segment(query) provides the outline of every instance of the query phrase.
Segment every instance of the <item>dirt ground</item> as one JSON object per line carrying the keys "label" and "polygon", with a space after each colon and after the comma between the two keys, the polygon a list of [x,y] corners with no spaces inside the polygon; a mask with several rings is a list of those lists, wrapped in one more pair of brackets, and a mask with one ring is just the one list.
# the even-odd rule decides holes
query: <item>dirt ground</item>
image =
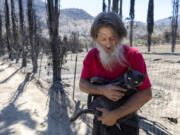
{"label": "dirt ground", "polygon": [[[52,70],[50,66],[47,66],[49,62],[49,58],[43,55],[42,60],[39,60],[39,66],[41,63],[41,70],[35,75],[31,74],[31,65],[29,60],[27,68],[20,69],[20,64],[16,64],[15,62],[11,62],[4,57],[0,57],[0,135],[77,135],[90,135],[92,126],[92,115],[84,116],[79,120],[72,124],[70,124],[69,119],[74,114],[82,108],[86,108],[87,95],[81,92],[78,87],[79,79],[82,67],[82,62],[87,52],[81,52],[83,53],[75,54],[68,54],[67,58],[67,62],[64,66],[62,72],[63,88],[66,93],[58,93],[58,101],[53,101],[49,96],[49,91],[51,87],[52,74]],[[147,53],[147,47],[137,47],[143,54],[146,63],[149,76],[152,84],[153,98],[150,102],[141,108],[138,113],[140,116],[140,135],[180,135],[180,126],[179,122],[180,116],[180,94],[180,45],[176,45],[176,53],[170,53],[170,46],[168,45],[151,46],[151,53]],[[77,67],[75,85],[75,90],[74,101],[73,98],[73,92],[74,76],[75,62],[76,54],[77,56]],[[58,109],[53,110],[52,103],[56,102],[60,103]]]}

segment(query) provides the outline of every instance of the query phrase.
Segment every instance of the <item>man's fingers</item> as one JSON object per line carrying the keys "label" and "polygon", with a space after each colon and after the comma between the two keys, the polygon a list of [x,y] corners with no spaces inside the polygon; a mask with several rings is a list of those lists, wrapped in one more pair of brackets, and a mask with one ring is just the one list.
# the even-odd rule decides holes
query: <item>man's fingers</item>
{"label": "man's fingers", "polygon": [[118,95],[114,94],[113,97],[114,98],[119,99],[123,97],[124,95],[125,94]]}
{"label": "man's fingers", "polygon": [[124,93],[116,91],[115,91],[111,94],[114,96],[121,97],[125,95]]}
{"label": "man's fingers", "polygon": [[105,110],[102,108],[96,108],[97,110],[103,112]]}
{"label": "man's fingers", "polygon": [[119,100],[119,98],[112,97],[114,98],[111,99],[115,102]]}
{"label": "man's fingers", "polygon": [[102,117],[98,117],[98,120],[101,121],[102,121]]}
{"label": "man's fingers", "polygon": [[[104,109],[102,108],[96,108],[96,110],[103,112],[104,112]],[[100,116],[99,118],[98,116],[98,120],[102,121],[103,117],[104,116]]]}
{"label": "man's fingers", "polygon": [[118,90],[124,92],[128,91],[127,90],[127,89],[116,86],[113,86],[112,89],[114,90]]}

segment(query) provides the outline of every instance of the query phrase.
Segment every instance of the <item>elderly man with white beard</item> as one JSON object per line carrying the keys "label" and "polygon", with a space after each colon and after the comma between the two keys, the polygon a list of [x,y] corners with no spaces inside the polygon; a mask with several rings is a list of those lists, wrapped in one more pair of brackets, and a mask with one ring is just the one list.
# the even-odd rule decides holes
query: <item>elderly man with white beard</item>
{"label": "elderly man with white beard", "polygon": [[[100,127],[101,124],[112,127],[116,124],[117,120],[131,113],[135,112],[152,98],[151,85],[146,69],[146,65],[143,57],[141,53],[137,49],[123,44],[123,38],[127,36],[127,32],[120,18],[117,14],[109,12],[103,12],[98,15],[95,19],[92,25],[91,30],[91,38],[96,42],[96,47],[89,51],[83,62],[83,67],[79,84],[80,90],[88,94],[99,96],[104,96],[109,99],[113,101],[117,101],[123,97],[126,89],[110,84],[102,85],[96,85],[90,83],[90,78],[96,76],[109,80],[113,80],[124,74],[128,69],[130,67],[146,75],[146,77],[142,84],[138,88],[139,92],[136,93],[129,98],[127,102],[122,105],[118,108],[112,111],[107,110],[103,108],[97,108],[100,112],[101,110],[102,114],[99,118],[94,118],[93,123],[93,128],[92,135],[102,135],[98,132],[101,130]],[[136,124],[136,126],[131,126],[121,123],[119,128],[117,130],[119,131],[112,132],[111,135],[139,135],[138,119],[137,115],[132,118]]]}

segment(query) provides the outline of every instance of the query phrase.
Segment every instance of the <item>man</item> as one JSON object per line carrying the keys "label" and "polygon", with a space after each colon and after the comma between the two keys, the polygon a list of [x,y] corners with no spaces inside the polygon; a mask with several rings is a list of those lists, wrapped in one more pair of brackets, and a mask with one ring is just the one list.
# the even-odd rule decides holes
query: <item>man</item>
{"label": "man", "polygon": [[[102,12],[95,19],[92,25],[91,30],[91,36],[96,43],[96,47],[89,51],[85,59],[84,59],[80,82],[79,84],[80,90],[89,94],[100,95],[104,96],[113,101],[117,101],[124,96],[123,92],[127,91],[120,87],[114,86],[111,84],[98,86],[90,83],[89,79],[94,76],[97,76],[109,80],[113,80],[117,78],[123,74],[127,71],[128,67],[130,67],[146,75],[146,77],[142,85],[138,87],[139,92],[136,93],[130,97],[126,103],[122,105],[118,108],[112,111],[109,111],[103,108],[96,108],[103,113],[98,119],[94,119],[93,128],[93,135],[99,135],[100,127],[101,124],[112,127],[116,124],[117,120],[131,113],[135,112],[152,98],[151,88],[151,84],[148,77],[144,60],[141,53],[136,49],[122,44],[123,39],[127,33],[125,28],[121,20],[117,14],[110,12],[106,13]],[[138,125],[135,127],[128,126],[122,123],[115,134],[122,135],[138,135]],[[134,116],[134,122],[138,123],[138,119]]]}

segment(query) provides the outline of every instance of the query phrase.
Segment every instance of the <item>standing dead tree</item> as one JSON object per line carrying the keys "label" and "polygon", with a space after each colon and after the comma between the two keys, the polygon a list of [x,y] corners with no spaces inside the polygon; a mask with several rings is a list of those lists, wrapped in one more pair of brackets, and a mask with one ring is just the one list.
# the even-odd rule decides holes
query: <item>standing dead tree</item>
{"label": "standing dead tree", "polygon": [[79,41],[79,33],[77,32],[72,32],[70,37],[70,41],[71,49],[72,53],[76,53],[80,50]]}
{"label": "standing dead tree", "polygon": [[10,29],[10,24],[9,9],[8,0],[5,0],[5,4],[4,2],[5,6],[4,5],[5,11],[4,9],[5,13],[5,19],[6,33],[6,37],[7,47],[9,55],[9,58],[12,60],[13,59],[11,46],[10,43],[11,36]]}
{"label": "standing dead tree", "polygon": [[148,8],[147,23],[147,29],[148,35],[147,42],[148,48],[148,52],[150,52],[151,40],[151,36],[153,32],[154,22],[154,0],[149,0]]}
{"label": "standing dead tree", "polygon": [[129,36],[130,46],[132,46],[133,38],[133,31],[134,17],[134,10],[135,0],[131,0],[130,3],[130,14],[129,12],[130,20],[130,34],[129,32],[130,35]]}
{"label": "standing dead tree", "polygon": [[105,12],[106,12],[106,7],[105,0],[103,0],[103,4],[102,2],[103,5],[102,8],[103,6],[102,11]]}
{"label": "standing dead tree", "polygon": [[3,46],[4,46],[3,43],[2,28],[2,12],[0,10],[0,56],[4,54],[4,52],[3,49],[4,51]]}
{"label": "standing dead tree", "polygon": [[108,0],[108,12],[112,11],[111,10],[111,0]]}
{"label": "standing dead tree", "polygon": [[59,54],[60,52],[61,47],[60,42],[60,38],[58,33],[59,29],[59,23],[60,7],[60,1],[58,0],[47,0],[47,4],[46,5],[48,17],[47,22],[49,31],[50,39],[50,44],[52,53],[53,69],[53,81],[54,83],[60,81],[61,81],[61,70],[62,68],[60,62],[60,55],[61,57],[64,56]]}
{"label": "standing dead tree", "polygon": [[178,14],[179,4],[179,0],[172,0],[173,8],[173,13],[171,22],[172,36],[172,42],[171,40],[172,44],[171,52],[174,52],[175,48],[176,40],[177,31],[178,25]]}
{"label": "standing dead tree", "polygon": [[113,4],[112,11],[118,14],[119,9],[118,8],[118,4],[119,0],[113,0]]}
{"label": "standing dead tree", "polygon": [[37,32],[36,34],[37,30],[36,32],[37,28],[36,19],[37,18],[35,12],[33,1],[34,0],[28,0],[27,6],[28,8],[27,7],[27,12],[29,27],[29,39],[31,47],[31,56],[33,68],[33,73],[37,73],[38,63],[37,65],[38,53],[37,38]]}
{"label": "standing dead tree", "polygon": [[15,52],[16,62],[17,63],[18,63],[20,51],[20,46],[18,44],[18,39],[17,41],[18,37],[17,26],[17,21],[14,5],[14,0],[11,0],[11,16],[12,26],[13,40],[13,46],[15,49],[13,50],[15,50],[14,54]]}
{"label": "standing dead tree", "polygon": [[24,23],[24,13],[22,4],[22,0],[19,0],[19,18],[20,22],[21,36],[21,41],[22,55],[22,67],[26,67],[27,63],[26,61],[27,53],[27,49],[25,43],[25,38]]}
{"label": "standing dead tree", "polygon": [[119,12],[120,17],[122,20],[122,10],[123,0],[120,0],[120,1],[119,5],[120,3],[119,9],[120,7]]}

